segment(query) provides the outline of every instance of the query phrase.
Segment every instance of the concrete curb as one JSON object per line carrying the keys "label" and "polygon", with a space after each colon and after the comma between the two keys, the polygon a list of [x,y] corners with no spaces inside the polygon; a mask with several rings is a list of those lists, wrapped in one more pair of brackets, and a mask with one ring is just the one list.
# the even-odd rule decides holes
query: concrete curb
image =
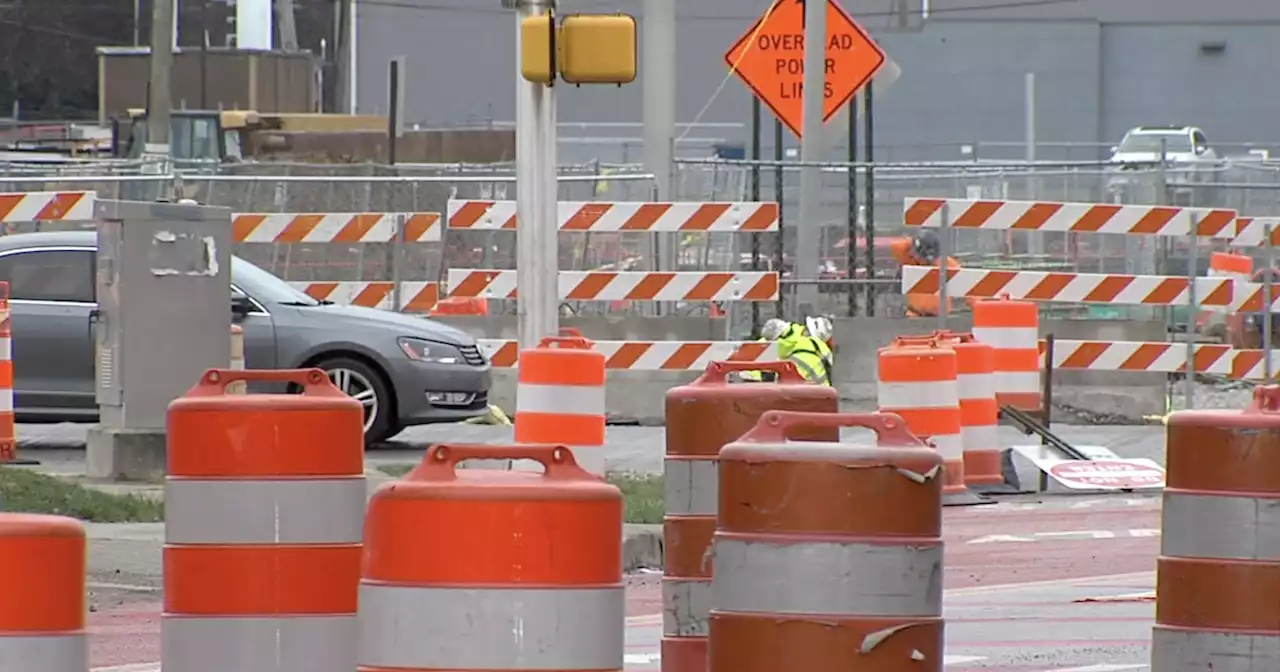
{"label": "concrete curb", "polygon": [[628,524],[624,526],[623,547],[623,570],[629,573],[643,568],[656,569],[663,567],[663,560],[664,546],[662,525],[652,524]]}

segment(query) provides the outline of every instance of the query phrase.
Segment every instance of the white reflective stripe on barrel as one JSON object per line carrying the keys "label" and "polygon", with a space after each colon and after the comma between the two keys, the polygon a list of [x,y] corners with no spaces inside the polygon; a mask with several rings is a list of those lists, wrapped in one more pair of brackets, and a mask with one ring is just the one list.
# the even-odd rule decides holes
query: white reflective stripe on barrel
{"label": "white reflective stripe on barrel", "polygon": [[1163,530],[1161,538],[1161,555],[1188,558],[1218,558],[1236,560],[1274,562],[1280,561],[1280,499],[1234,496],[1189,494],[1165,491],[1163,498]]}
{"label": "white reflective stripe on barrel", "polygon": [[359,664],[370,666],[450,670],[620,670],[623,666],[625,618],[625,596],[622,587],[582,589],[494,589],[410,587],[361,583],[359,599]]}
{"label": "white reflective stripe on barrel", "polygon": [[664,462],[664,500],[666,507],[666,513],[674,515],[701,515],[714,516],[717,510],[718,492],[717,460],[713,458],[698,459],[681,457],[675,458],[668,456]]}
{"label": "white reflective stripe on barrel", "polygon": [[0,636],[0,672],[85,672],[88,668],[88,647],[87,638],[84,633],[69,634],[24,636]]}
{"label": "white reflective stripe on barrel", "polygon": [[952,435],[932,435],[927,440],[933,444],[937,453],[945,460],[958,460],[963,458],[963,441],[962,434],[956,434]]}
{"label": "white reflective stripe on barrel", "polygon": [[998,393],[1031,393],[1038,394],[1042,393],[1041,384],[1041,375],[1038,371],[1031,371],[997,372],[997,389]]}
{"label": "white reflective stripe on barrel", "polygon": [[516,413],[524,412],[569,415],[606,416],[605,390],[603,386],[546,385],[526,383],[517,383]]}
{"label": "white reflective stripe on barrel", "polygon": [[962,445],[964,449],[973,450],[999,450],[1000,446],[998,425],[985,425],[983,426],[962,426],[961,431]]}
{"label": "white reflective stripe on barrel", "polygon": [[167,672],[350,672],[356,667],[355,655],[358,626],[356,615],[309,616],[212,618],[204,617],[165,617],[161,623],[163,670]]}
{"label": "white reflective stripe on barrel", "polygon": [[676,579],[664,578],[662,582],[663,604],[663,634],[669,636],[704,637],[708,635],[708,622],[712,601],[712,579]]}
{"label": "white reflective stripe on barrel", "polygon": [[0,337],[0,361],[5,360],[10,360],[12,357],[11,341],[10,337],[6,336],[4,337]]}
{"label": "white reflective stripe on barrel", "polygon": [[942,607],[942,543],[895,546],[861,543],[806,542],[784,544],[733,539],[717,535],[714,543],[713,606],[717,612],[811,614],[816,615],[885,617],[940,616]]}
{"label": "white reflective stripe on barrel", "polygon": [[167,544],[293,544],[362,543],[363,523],[367,494],[365,477],[357,477],[337,479],[275,480],[192,479],[168,477],[165,484],[165,531]]}
{"label": "white reflective stripe on barrel", "polygon": [[973,400],[989,400],[995,396],[996,388],[996,374],[992,373],[970,374],[958,374],[957,378],[958,394],[960,399]]}
{"label": "white reflective stripe on barrel", "polygon": [[1153,628],[1151,650],[1151,672],[1268,672],[1280,669],[1280,637],[1275,636],[1212,632],[1199,632],[1157,625]]}
{"label": "white reflective stripe on barrel", "polygon": [[956,380],[946,381],[914,382],[878,382],[877,401],[881,411],[892,409],[930,409],[958,407],[959,395]]}
{"label": "white reflective stripe on barrel", "polygon": [[14,410],[13,397],[13,392],[12,388],[0,388],[0,412],[11,412]]}
{"label": "white reflective stripe on barrel", "polygon": [[984,327],[974,326],[971,332],[976,340],[982,343],[990,345],[998,350],[1038,349],[1039,334],[1037,327]]}

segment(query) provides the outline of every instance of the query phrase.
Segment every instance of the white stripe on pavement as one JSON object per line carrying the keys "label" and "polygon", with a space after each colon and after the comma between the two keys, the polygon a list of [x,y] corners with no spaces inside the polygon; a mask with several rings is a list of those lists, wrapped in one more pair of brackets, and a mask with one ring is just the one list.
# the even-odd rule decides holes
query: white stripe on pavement
{"label": "white stripe on pavement", "polygon": [[1126,669],[1147,669],[1147,663],[1123,663],[1119,664],[1109,663],[1100,663],[1095,666],[1073,667],[1063,667],[1055,669],[1050,672],[1120,672]]}
{"label": "white stripe on pavement", "polygon": [[146,663],[92,668],[90,672],[161,672],[160,662],[154,663]]}

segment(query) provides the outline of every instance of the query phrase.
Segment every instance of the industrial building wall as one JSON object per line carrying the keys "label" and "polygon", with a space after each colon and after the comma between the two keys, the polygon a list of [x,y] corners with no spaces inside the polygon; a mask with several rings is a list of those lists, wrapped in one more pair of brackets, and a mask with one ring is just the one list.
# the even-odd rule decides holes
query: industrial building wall
{"label": "industrial building wall", "polygon": [[[883,160],[962,159],[961,145],[975,144],[982,158],[1022,158],[1024,73],[1036,72],[1038,134],[1041,158],[1096,159],[1133,125],[1157,123],[1200,124],[1215,143],[1280,140],[1280,119],[1265,68],[1275,63],[1280,44],[1268,37],[1280,23],[1280,3],[1239,0],[1206,3],[1183,0],[1132,0],[1124,13],[1094,0],[1023,6],[1005,12],[965,9],[983,4],[965,0],[932,0],[934,19],[919,31],[888,32],[887,0],[845,0],[850,12],[868,14],[866,25],[903,71],[901,79],[878,100],[876,146]],[[494,4],[447,10],[406,9],[403,5],[359,5],[359,103],[362,113],[386,110],[386,62],[398,54],[408,55],[407,118],[434,126],[514,120],[514,18]],[[678,120],[747,123],[750,109],[748,89],[735,79],[727,82],[723,53],[767,5],[766,1],[703,0],[678,4]],[[562,86],[558,103],[561,122],[641,122],[644,72],[637,84],[621,88]],[[637,15],[644,30],[641,2],[566,1],[566,11],[624,10]],[[561,144],[562,155],[620,161],[624,156],[599,142],[583,152]],[[745,129],[693,130],[690,135],[745,141]],[[638,127],[590,130],[596,137],[638,138]],[[1226,46],[1219,52],[1201,49],[1216,42]],[[587,133],[567,128],[563,135]],[[1130,23],[1143,19],[1162,23]]]}

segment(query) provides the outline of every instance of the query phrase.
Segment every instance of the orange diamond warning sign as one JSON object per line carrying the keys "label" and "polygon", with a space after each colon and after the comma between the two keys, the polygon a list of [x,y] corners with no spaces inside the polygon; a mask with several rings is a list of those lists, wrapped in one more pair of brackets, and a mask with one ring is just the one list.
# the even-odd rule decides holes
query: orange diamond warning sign
{"label": "orange diamond warning sign", "polygon": [[[758,21],[725,54],[726,63],[773,113],[799,137],[802,125],[802,93],[804,53],[804,13],[806,0],[776,0]],[[827,0],[827,37],[825,45],[825,79],[823,121],[829,120],[874,76],[886,60],[885,54],[856,22],[833,0]]]}

